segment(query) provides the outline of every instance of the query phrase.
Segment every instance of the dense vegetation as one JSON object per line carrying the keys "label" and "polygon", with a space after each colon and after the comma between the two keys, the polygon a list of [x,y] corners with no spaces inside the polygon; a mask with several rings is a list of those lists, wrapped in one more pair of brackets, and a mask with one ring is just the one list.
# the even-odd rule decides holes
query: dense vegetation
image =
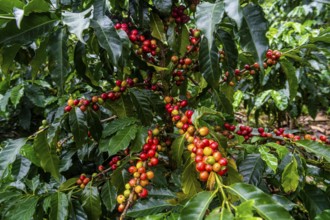
{"label": "dense vegetation", "polygon": [[[182,1],[160,0],[141,1],[73,0],[0,0],[0,219],[195,219],[330,219],[330,138],[323,135],[315,136],[295,127],[296,118],[304,114],[315,117],[318,112],[329,112],[330,96],[330,27],[329,4],[325,1],[248,1],[228,0],[210,1],[190,0]],[[242,113],[247,120],[241,121]]]}

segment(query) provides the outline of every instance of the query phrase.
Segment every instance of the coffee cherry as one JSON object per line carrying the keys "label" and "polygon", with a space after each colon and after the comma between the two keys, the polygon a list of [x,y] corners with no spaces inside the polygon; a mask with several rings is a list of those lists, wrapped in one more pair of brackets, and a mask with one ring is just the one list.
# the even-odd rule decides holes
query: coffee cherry
{"label": "coffee cherry", "polygon": [[226,158],[222,158],[219,160],[219,164],[222,166],[227,166],[228,162]]}
{"label": "coffee cherry", "polygon": [[121,194],[117,196],[117,203],[121,204],[125,202],[125,200],[126,200],[124,195]]}
{"label": "coffee cherry", "polygon": [[209,173],[206,171],[202,171],[201,173],[200,171],[199,177],[201,181],[207,181],[208,177],[209,177]]}
{"label": "coffee cherry", "polygon": [[148,190],[144,188],[143,188],[141,193],[139,193],[139,197],[142,198],[146,198],[148,195]]}
{"label": "coffee cherry", "polygon": [[201,129],[200,127],[198,131],[201,136],[203,136],[203,137],[208,135],[209,133],[209,129],[206,127],[201,127]]}
{"label": "coffee cherry", "polygon": [[104,166],[103,165],[99,165],[98,168],[98,169],[101,173],[104,169]]}
{"label": "coffee cherry", "polygon": [[83,180],[83,184],[87,185],[89,183],[90,179],[91,178],[86,178]]}
{"label": "coffee cherry", "polygon": [[119,205],[117,210],[119,211],[117,212],[121,212],[120,213],[124,211],[125,207],[125,205],[123,204],[121,204]]}
{"label": "coffee cherry", "polygon": [[72,109],[72,107],[68,105],[68,107],[67,105],[64,109],[65,112],[70,112]]}

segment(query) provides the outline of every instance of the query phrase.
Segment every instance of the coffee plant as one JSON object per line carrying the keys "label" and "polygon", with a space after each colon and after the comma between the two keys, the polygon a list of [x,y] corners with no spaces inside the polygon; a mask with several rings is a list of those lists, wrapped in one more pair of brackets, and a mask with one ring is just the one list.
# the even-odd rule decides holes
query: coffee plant
{"label": "coffee plant", "polygon": [[[329,111],[330,97],[329,50],[330,46],[329,5],[328,1],[257,1],[219,0],[215,1],[185,0],[125,0],[121,1],[105,0],[0,0],[0,218],[5,220],[56,219],[171,219],[190,220],[239,219],[330,219],[330,138],[324,135],[316,135],[297,128],[296,119],[304,113],[314,117],[317,113]],[[240,119],[243,113],[247,120]]]}

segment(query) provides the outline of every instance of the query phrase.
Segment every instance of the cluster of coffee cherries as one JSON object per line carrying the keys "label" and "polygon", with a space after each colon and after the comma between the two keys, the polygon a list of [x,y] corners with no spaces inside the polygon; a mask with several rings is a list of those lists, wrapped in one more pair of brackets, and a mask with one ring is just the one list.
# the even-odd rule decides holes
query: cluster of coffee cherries
{"label": "cluster of coffee cherries", "polygon": [[251,138],[253,136],[251,132],[252,132],[253,128],[252,130],[252,127],[245,125],[240,125],[238,130],[236,132],[237,135],[243,136],[245,140],[247,140]]}
{"label": "cluster of coffee cherries", "polygon": [[86,111],[88,107],[91,107],[94,111],[98,111],[99,109],[99,105],[103,105],[104,101],[109,100],[113,101],[118,99],[121,95],[127,88],[128,87],[133,87],[135,83],[136,83],[138,79],[137,78],[131,79],[133,78],[126,78],[128,79],[122,81],[120,80],[116,80],[115,83],[116,86],[110,91],[106,93],[103,93],[99,96],[94,96],[90,99],[80,98],[82,99],[74,99],[70,98],[67,102],[67,106],[65,106],[64,110],[65,112],[69,112],[71,111],[73,107],[79,107],[82,112]]}
{"label": "cluster of coffee cherries", "polygon": [[159,131],[158,127],[153,130],[148,130],[148,137],[139,156],[139,160],[133,165],[128,168],[128,172],[133,176],[126,185],[125,183],[125,191],[121,194],[117,196],[117,201],[119,205],[117,210],[122,213],[125,208],[127,199],[131,196],[133,201],[137,200],[139,198],[146,198],[148,195],[148,191],[145,187],[149,185],[149,181],[153,179],[154,175],[153,171],[149,170],[147,172],[147,167],[157,166],[158,162],[158,155],[157,151],[161,149],[160,141],[158,137]]}
{"label": "cluster of coffee cherries", "polygon": [[185,74],[188,73],[195,61],[191,58],[187,56],[194,52],[198,52],[199,48],[198,46],[200,39],[200,34],[201,36],[200,30],[196,29],[190,29],[190,38],[189,36],[190,43],[187,47],[187,53],[185,57],[180,58],[174,54],[171,58],[171,62],[176,65],[176,69],[172,72],[172,76],[177,86],[181,85],[182,83],[185,79]]}
{"label": "cluster of coffee cherries", "polygon": [[152,38],[148,38],[140,32],[129,23],[130,24],[124,23],[118,23],[114,26],[117,30],[121,29],[125,31],[127,34],[130,40],[134,45],[133,48],[134,48],[137,55],[139,55],[148,61],[152,63],[156,63],[157,55],[160,51],[160,49],[157,45],[157,41],[156,40]]}
{"label": "cluster of coffee cherries", "polygon": [[[87,184],[91,181],[91,178],[89,177],[85,174],[81,174],[77,180],[76,183],[81,189],[84,189]],[[96,172],[95,174],[94,172],[92,176],[93,178],[97,176]]]}
{"label": "cluster of coffee cherries", "polygon": [[[119,166],[121,162],[120,161],[121,157],[119,156],[116,156],[112,157],[109,163],[108,162],[109,168],[108,170],[116,170],[118,166]],[[99,171],[102,172],[106,171],[106,169],[103,165],[99,165],[98,168]]]}
{"label": "cluster of coffee cherries", "polygon": [[169,20],[170,22],[174,22],[179,25],[184,24],[188,22],[189,22],[190,18],[186,9],[187,9],[186,6],[182,5],[178,5],[180,6],[175,6],[172,8],[171,17]]}
{"label": "cluster of coffee cherries", "polygon": [[195,160],[196,164],[196,169],[199,173],[199,179],[202,181],[207,181],[209,176],[210,172],[214,172],[222,176],[227,173],[227,166],[228,162],[226,158],[222,156],[222,155],[218,149],[219,145],[218,143],[212,139],[204,138],[209,134],[209,129],[206,127],[200,127],[198,131],[199,136],[195,136],[193,142],[187,146],[188,150],[191,151],[191,157]]}
{"label": "cluster of coffee cherries", "polygon": [[211,139],[205,138],[209,133],[209,129],[207,127],[203,127],[199,128],[197,132],[192,122],[192,116],[194,112],[191,110],[186,110],[184,114],[180,112],[180,108],[186,107],[188,104],[187,100],[176,101],[171,97],[167,96],[164,100],[166,104],[165,106],[166,110],[170,115],[175,126],[178,128],[181,135],[185,135],[185,139],[190,144],[186,147],[191,153],[191,157],[195,160],[196,164],[196,169],[199,173],[199,179],[202,181],[207,181],[209,175],[212,171],[217,173],[222,176],[227,172],[227,159],[222,156],[218,149],[219,143]]}
{"label": "cluster of coffee cherries", "polygon": [[266,67],[274,65],[277,63],[281,56],[281,52],[277,50],[274,50],[268,49],[266,53],[266,57],[267,59],[265,63],[264,61],[264,68],[268,68]]}

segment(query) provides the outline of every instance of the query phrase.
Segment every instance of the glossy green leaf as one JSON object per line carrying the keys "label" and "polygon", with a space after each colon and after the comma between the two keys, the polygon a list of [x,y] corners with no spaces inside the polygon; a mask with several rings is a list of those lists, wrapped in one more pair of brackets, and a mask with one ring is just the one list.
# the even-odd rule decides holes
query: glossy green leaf
{"label": "glossy green leaf", "polygon": [[328,209],[323,211],[315,217],[314,220],[326,220],[330,219],[330,209]]}
{"label": "glossy green leaf", "polygon": [[41,66],[45,61],[47,57],[47,51],[48,41],[48,37],[47,39],[41,42],[38,49],[36,50],[36,54],[34,58],[33,59],[30,64],[32,68],[31,72],[32,78],[33,81],[36,78],[37,74],[38,73]]}
{"label": "glossy green leaf", "polygon": [[272,154],[268,152],[270,151],[267,147],[263,146],[261,146],[260,145],[259,150],[261,157],[272,170],[276,173],[277,165],[278,167],[278,161],[277,157],[276,157]]}
{"label": "glossy green leaf", "polygon": [[281,67],[286,76],[286,77],[288,81],[290,94],[290,98],[291,102],[296,96],[298,91],[299,84],[298,86],[298,80],[296,74],[296,70],[292,63],[285,59],[281,59],[280,61]]}
{"label": "glossy green leaf", "polygon": [[208,39],[206,38],[202,38],[200,45],[199,61],[200,63],[200,70],[203,76],[207,82],[210,87],[214,88],[218,88],[219,86],[219,81],[221,73],[219,66],[219,63],[218,50],[214,43],[211,48],[208,47]]}
{"label": "glossy green leaf", "polygon": [[92,19],[93,13],[93,6],[91,6],[91,7],[82,12],[78,13],[74,13],[67,11],[62,12],[62,20],[63,24],[68,26],[69,32],[75,34],[79,40],[83,43],[85,43],[84,39],[83,38],[83,31],[89,28],[90,22],[91,17]]}
{"label": "glossy green leaf", "polygon": [[20,150],[25,144],[27,140],[26,138],[21,138],[19,139],[13,140],[9,140],[1,151],[0,154],[0,177],[2,177],[4,172],[10,164],[12,164],[15,160],[17,155],[20,151]]}
{"label": "glossy green leaf", "polygon": [[153,0],[154,5],[158,11],[162,13],[163,14],[169,14],[171,12],[172,2],[171,0]]}
{"label": "glossy green leaf", "polygon": [[47,138],[45,130],[44,132],[39,133],[36,137],[33,144],[33,147],[36,153],[38,158],[39,158],[41,167],[47,172],[50,172],[53,177],[58,181],[60,180],[59,166],[60,162],[60,161],[57,155],[56,156],[56,151],[55,147],[52,147],[48,145]]}
{"label": "glossy green leaf", "polygon": [[328,195],[323,191],[315,186],[306,184],[304,188],[304,189],[299,192],[299,196],[303,204],[307,210],[311,219],[312,219],[323,211],[329,209],[330,209],[330,199]]}
{"label": "glossy green leaf", "polygon": [[190,219],[198,220],[202,220],[208,207],[212,201],[215,196],[217,191],[202,191],[204,192],[200,192],[197,194],[186,203],[182,210],[180,215],[179,220]]}
{"label": "glossy green leaf", "polygon": [[151,35],[165,44],[166,42],[166,36],[164,30],[164,25],[162,21],[157,14],[153,13],[151,13],[150,17],[150,21]]}
{"label": "glossy green leaf", "polygon": [[148,98],[147,94],[144,91],[135,89],[133,91],[132,89],[130,95],[133,103],[137,111],[139,118],[144,125],[149,125],[152,123],[153,119],[153,114],[150,101]]}
{"label": "glossy green leaf", "polygon": [[114,65],[118,65],[118,61],[121,56],[122,48],[122,44],[119,36],[112,22],[108,17],[104,16],[105,17],[101,17],[96,20],[91,20],[91,25],[95,31],[99,43],[101,47],[105,49],[109,55],[111,61]]}
{"label": "glossy green leaf", "polygon": [[102,212],[101,207],[101,203],[98,189],[97,188],[97,187],[92,186],[90,182],[85,188],[83,191],[81,196],[82,206],[88,217],[88,219],[98,220],[100,217]]}
{"label": "glossy green leaf", "polygon": [[51,204],[50,219],[58,220],[67,219],[68,215],[69,200],[66,194],[61,192],[56,192],[51,195]]}
{"label": "glossy green leaf", "polygon": [[18,220],[16,219],[24,220],[28,220],[32,219],[36,209],[36,207],[39,197],[35,196],[30,196],[28,197],[24,197],[18,200],[15,200],[15,204],[11,207],[9,209],[6,213],[3,219],[4,220]]}
{"label": "glossy green leaf", "polygon": [[183,135],[181,135],[175,139],[172,144],[171,147],[172,152],[172,156],[175,162],[178,166],[180,166],[182,162],[182,156],[185,146],[185,136]]}
{"label": "glossy green leaf", "polygon": [[289,151],[286,146],[281,145],[274,142],[269,142],[264,145],[270,147],[275,148],[276,151],[279,157],[279,159],[283,159],[289,152]]}
{"label": "glossy green leaf", "polygon": [[239,0],[224,0],[225,6],[225,10],[227,15],[236,22],[238,29],[240,29],[242,23],[243,15]]}
{"label": "glossy green leaf", "polygon": [[7,13],[11,13],[14,7],[18,8],[22,8],[24,7],[24,3],[19,0],[1,0],[0,3],[0,10]]}
{"label": "glossy green leaf", "polygon": [[211,3],[207,2],[203,2],[197,5],[196,14],[196,25],[199,30],[201,30],[207,40],[205,45],[208,50],[210,51],[213,46],[213,37],[216,27],[216,25],[220,23],[223,17],[224,13],[224,3],[222,2]]}
{"label": "glossy green leaf", "polygon": [[240,44],[244,51],[247,51],[253,54],[255,60],[262,66],[263,64],[263,59],[268,48],[268,41],[266,37],[266,33],[268,30],[268,25],[267,21],[264,16],[263,10],[259,5],[255,5],[251,3],[243,8],[243,17],[244,17],[242,25],[240,31],[238,32],[239,36]]}
{"label": "glossy green leaf", "polygon": [[293,192],[297,189],[299,182],[299,175],[297,166],[297,162],[295,158],[296,157],[292,157],[292,161],[286,165],[282,174],[281,183],[282,186],[284,190],[284,192],[289,193]]}
{"label": "glossy green leaf", "polygon": [[130,153],[140,152],[146,139],[148,135],[148,129],[144,127],[140,126],[137,129],[136,137],[135,138],[131,143],[130,149]]}
{"label": "glossy green leaf", "polygon": [[165,188],[156,188],[152,187],[149,191],[148,196],[157,198],[161,199],[165,199],[176,198],[176,194],[169,189]]}
{"label": "glossy green leaf", "polygon": [[130,117],[125,117],[127,118],[122,118],[116,119],[113,121],[107,123],[104,128],[102,135],[102,137],[106,137],[110,136],[114,134],[120,130],[123,129],[128,126],[133,124],[137,122],[136,118]]}
{"label": "glossy green leaf", "polygon": [[69,116],[69,118],[70,128],[74,138],[75,143],[78,148],[82,147],[86,140],[88,132],[88,129],[86,123],[85,114],[79,109],[81,108],[74,108],[70,111]]}
{"label": "glossy green leaf", "polygon": [[20,48],[20,45],[16,44],[13,45],[9,47],[4,47],[0,50],[2,54],[5,54],[5,56],[1,57],[0,55],[0,63],[2,72],[6,75],[9,74],[9,71],[12,70],[14,62],[14,59]]}
{"label": "glossy green leaf", "polygon": [[70,220],[84,220],[88,219],[88,217],[83,208],[81,204],[78,200],[71,200],[70,203]]}
{"label": "glossy green leaf", "polygon": [[23,9],[24,9],[24,15],[26,16],[33,12],[41,13],[44,12],[49,12],[50,8],[50,4],[44,0],[32,0],[25,5]]}
{"label": "glossy green leaf", "polygon": [[104,185],[102,186],[101,193],[101,198],[103,203],[107,209],[108,211],[112,212],[116,206],[117,205],[116,200],[117,195],[115,187],[112,185],[111,185],[110,181],[106,181]]}
{"label": "glossy green leaf", "polygon": [[258,94],[257,98],[256,96],[255,104],[254,104],[256,108],[260,108],[269,98],[271,93],[273,90],[267,90],[265,91],[261,92],[263,93]]}
{"label": "glossy green leaf", "polygon": [[11,95],[10,97],[11,101],[13,104],[16,109],[17,104],[21,101],[20,100],[24,94],[24,87],[22,85],[18,85],[14,87],[13,87],[11,91]]}
{"label": "glossy green leaf", "polygon": [[197,179],[197,175],[195,166],[195,162],[191,160],[188,160],[185,165],[184,168],[184,170],[182,174],[182,181],[181,179],[182,185],[182,191],[189,197],[191,197],[198,193],[198,192],[202,190],[201,187],[200,183]]}
{"label": "glossy green leaf", "polygon": [[15,21],[12,21],[7,24],[5,28],[1,30],[0,41],[0,46],[16,43],[27,43],[32,41],[39,37],[41,37],[48,34],[52,27],[57,24],[57,20],[51,19],[45,15],[40,15],[34,14],[25,18],[21,23],[21,27],[22,28],[18,29]]}
{"label": "glossy green leaf", "polygon": [[234,95],[234,100],[233,105],[232,103],[234,109],[238,108],[243,98],[244,94],[241,90],[237,90]]}
{"label": "glossy green leaf", "polygon": [[325,157],[323,158],[330,162],[330,148],[327,146],[321,143],[313,141],[307,140],[296,141],[296,145],[304,148],[308,151],[314,153],[318,156],[321,157]]}
{"label": "glossy green leaf", "polygon": [[109,154],[109,156],[114,155],[119,151],[122,150],[126,149],[129,145],[132,139],[133,140],[135,138],[137,131],[137,127],[136,125],[132,125],[130,126],[125,128],[117,132],[110,140],[108,146],[103,147],[101,148],[100,146],[100,151],[102,152],[106,152],[106,150]]}
{"label": "glossy green leaf", "polygon": [[158,213],[162,212],[163,210],[171,208],[173,205],[163,200],[159,200],[151,198],[150,199],[138,202],[132,208],[128,210],[127,215],[127,216],[135,218]]}
{"label": "glossy green leaf", "polygon": [[86,116],[88,128],[94,140],[99,141],[102,135],[102,132],[103,128],[99,117],[97,113],[93,110],[89,108],[86,113],[87,113]]}
{"label": "glossy green leaf", "polygon": [[21,148],[20,154],[25,157],[35,165],[39,167],[41,167],[40,162],[35,151],[34,152],[33,146],[26,144]]}
{"label": "glossy green leaf", "polygon": [[13,163],[12,167],[11,172],[14,177],[16,181],[19,180],[23,179],[27,175],[30,170],[31,166],[31,161],[24,157],[21,157],[21,156]]}
{"label": "glossy green leaf", "polygon": [[69,62],[67,45],[66,45],[68,38],[66,31],[63,27],[62,29],[59,29],[51,35],[49,39],[48,52],[49,57],[48,62],[48,67],[52,78],[55,82],[57,86],[59,94],[63,94],[66,81],[67,78],[70,71],[70,67]]}
{"label": "glossy green leaf", "polygon": [[67,189],[75,185],[76,185],[77,178],[75,177],[73,178],[71,178],[67,180],[60,185],[59,190],[60,190],[62,191]]}
{"label": "glossy green leaf", "polygon": [[251,184],[257,186],[259,185],[262,179],[264,171],[265,171],[265,164],[263,160],[261,158],[259,154],[250,154],[240,163],[239,168],[239,170],[243,177],[245,183]]}
{"label": "glossy green leaf", "polygon": [[280,205],[275,201],[273,200],[271,196],[265,193],[256,187],[248,184],[242,183],[235,183],[229,187],[229,191],[240,197],[242,201],[253,200],[254,200],[254,204],[253,206],[260,216],[268,220],[274,220],[278,219],[279,216],[284,219],[289,219],[294,220],[291,216],[288,211],[287,211]]}
{"label": "glossy green leaf", "polygon": [[132,103],[129,97],[126,96],[122,96],[119,98],[114,102],[105,102],[104,106],[112,111],[114,115],[116,115],[120,118],[124,118],[126,117],[133,116],[132,111],[133,113],[132,107]]}
{"label": "glossy green leaf", "polygon": [[234,40],[234,37],[229,33],[221,29],[219,29],[216,33],[216,35],[219,39],[221,41],[223,48],[224,53],[225,51],[224,61],[231,70],[232,70],[236,69],[238,61],[238,51],[236,43]]}
{"label": "glossy green leaf", "polygon": [[254,204],[254,200],[248,200],[243,202],[238,206],[237,207],[236,214],[236,218],[241,219],[248,219],[252,220],[251,217],[253,217],[253,213],[254,207],[253,209]]}
{"label": "glossy green leaf", "polygon": [[284,91],[277,91],[274,90],[271,92],[271,96],[274,101],[274,102],[276,106],[280,111],[284,111],[288,106],[288,101],[289,103],[287,96],[282,92]]}

